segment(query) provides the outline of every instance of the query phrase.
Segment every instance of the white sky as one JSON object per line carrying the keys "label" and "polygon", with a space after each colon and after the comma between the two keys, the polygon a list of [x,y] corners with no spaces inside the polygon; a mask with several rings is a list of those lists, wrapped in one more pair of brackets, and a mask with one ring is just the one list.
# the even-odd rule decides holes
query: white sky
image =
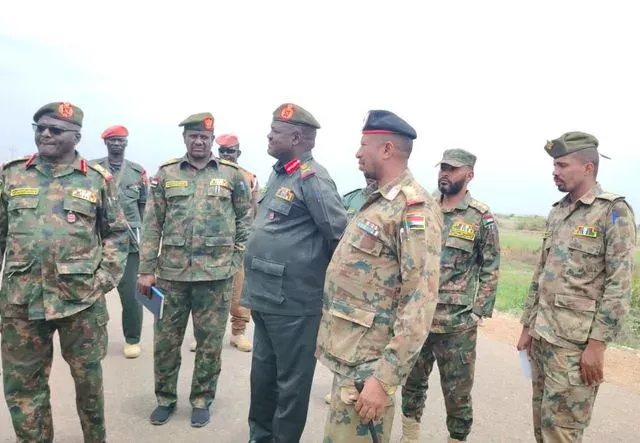
{"label": "white sky", "polygon": [[0,18],[0,159],[35,151],[30,123],[33,112],[48,101],[69,100],[86,111],[80,151],[89,158],[105,155],[99,133],[110,124],[125,124],[131,133],[127,155],[154,173],[161,162],[184,153],[179,122],[191,113],[211,111],[216,119],[216,133],[237,132],[244,153],[239,162],[257,174],[264,185],[274,161],[265,152],[272,111],[282,102],[295,102],[312,112],[322,125],[314,154],[332,175],[342,193],[364,185],[354,155],[359,143],[363,117],[369,109],[390,109],[406,119],[419,132],[409,167],[428,190],[435,188],[437,170],[433,167],[444,149],[460,147],[479,156],[471,192],[498,213],[545,214],[560,196],[551,179],[552,161],[543,148],[546,141],[573,129],[589,132],[600,138],[600,150],[614,159],[601,161],[600,181],[607,190],[626,195],[637,211],[640,206],[640,138],[635,134],[640,124],[639,6],[633,1],[460,1],[454,2],[349,0],[337,1],[181,1],[159,8],[159,1],[86,2],[3,2]]}

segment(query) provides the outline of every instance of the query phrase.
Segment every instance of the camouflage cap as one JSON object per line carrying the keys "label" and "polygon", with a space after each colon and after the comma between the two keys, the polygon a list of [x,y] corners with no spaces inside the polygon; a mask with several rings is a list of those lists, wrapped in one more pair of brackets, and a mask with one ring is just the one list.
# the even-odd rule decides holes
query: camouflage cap
{"label": "camouflage cap", "polygon": [[319,129],[320,125],[312,114],[300,106],[290,103],[286,103],[279,106],[273,113],[273,121],[279,121],[296,125],[308,126],[314,128]]}
{"label": "camouflage cap", "polygon": [[443,164],[447,164],[454,167],[469,166],[473,168],[475,165],[477,157],[473,154],[465,150],[461,149],[450,149],[444,151],[442,159],[436,166]]}
{"label": "camouflage cap", "polygon": [[567,132],[558,138],[547,142],[545,146],[545,149],[550,156],[554,158],[558,158],[582,150],[590,148],[598,149],[599,143],[597,138],[589,134],[581,132]]}
{"label": "camouflage cap", "polygon": [[191,115],[182,121],[178,126],[183,126],[185,130],[193,130],[208,131],[213,132],[214,128],[214,118],[212,114],[208,112],[204,112]]}
{"label": "camouflage cap", "polygon": [[34,122],[38,122],[41,117],[46,115],[56,119],[75,124],[81,127],[83,119],[83,111],[78,107],[68,102],[53,102],[43,106],[37,110],[33,117]]}

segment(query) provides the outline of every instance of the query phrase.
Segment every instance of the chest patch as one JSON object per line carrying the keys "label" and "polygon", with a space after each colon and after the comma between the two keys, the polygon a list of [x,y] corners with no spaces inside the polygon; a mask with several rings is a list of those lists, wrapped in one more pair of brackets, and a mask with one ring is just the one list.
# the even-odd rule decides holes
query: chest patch
{"label": "chest patch", "polygon": [[294,198],[294,194],[292,190],[288,188],[284,187],[280,187],[277,191],[275,195],[276,197],[289,202],[292,202]]}
{"label": "chest patch", "polygon": [[229,189],[231,188],[230,184],[226,179],[222,178],[214,178],[210,180],[209,186],[218,187],[224,187]]}
{"label": "chest patch", "polygon": [[361,219],[357,221],[357,226],[364,231],[369,234],[375,237],[379,237],[380,229],[377,225],[370,221],[365,219]]}
{"label": "chest patch", "polygon": [[87,201],[94,204],[97,203],[97,198],[96,194],[92,191],[87,189],[74,189],[72,192],[72,197]]}
{"label": "chest patch", "polygon": [[165,189],[174,188],[178,188],[187,187],[188,185],[188,181],[183,181],[171,180],[165,182]]}
{"label": "chest patch", "polygon": [[10,195],[11,197],[22,196],[32,196],[39,195],[39,189],[37,188],[15,188],[10,191]]}
{"label": "chest patch", "polygon": [[451,227],[449,231],[449,236],[456,237],[468,240],[474,240],[476,235],[476,231],[474,225],[462,223],[454,223]]}
{"label": "chest patch", "polygon": [[583,226],[579,225],[574,229],[573,234],[573,235],[578,236],[580,236],[592,238],[597,238],[598,236],[598,231],[595,227],[591,226]]}

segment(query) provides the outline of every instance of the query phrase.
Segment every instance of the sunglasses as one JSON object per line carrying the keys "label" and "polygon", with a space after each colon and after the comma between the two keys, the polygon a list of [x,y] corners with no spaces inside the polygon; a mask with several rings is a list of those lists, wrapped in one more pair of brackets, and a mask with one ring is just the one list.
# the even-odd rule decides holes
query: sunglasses
{"label": "sunglasses", "polygon": [[224,154],[233,154],[237,152],[237,149],[233,148],[219,148],[219,153]]}
{"label": "sunglasses", "polygon": [[32,127],[35,132],[40,134],[44,132],[44,131],[48,129],[50,133],[55,136],[59,135],[65,132],[79,132],[76,130],[63,128],[56,126],[36,124],[33,122]]}

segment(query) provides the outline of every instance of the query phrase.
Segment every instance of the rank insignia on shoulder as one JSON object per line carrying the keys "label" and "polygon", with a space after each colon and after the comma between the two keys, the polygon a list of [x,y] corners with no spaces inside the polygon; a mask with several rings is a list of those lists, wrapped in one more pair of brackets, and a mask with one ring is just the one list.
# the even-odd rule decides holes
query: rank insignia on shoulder
{"label": "rank insignia on shoulder", "polygon": [[598,231],[595,227],[589,226],[576,226],[576,227],[573,232],[573,234],[577,236],[581,236],[593,238],[597,238],[598,236]]}
{"label": "rank insignia on shoulder", "polygon": [[311,176],[315,175],[315,170],[314,170],[310,167],[308,163],[304,163],[300,165],[301,177],[302,179],[306,179]]}
{"label": "rank insignia on shoulder", "polygon": [[175,180],[165,181],[165,189],[180,187],[187,187],[188,185],[188,181],[180,180],[181,181]]}
{"label": "rank insignia on shoulder", "polygon": [[97,203],[97,198],[96,194],[92,191],[87,189],[74,189],[72,192],[72,197],[87,201],[94,204]]}
{"label": "rank insignia on shoulder", "polygon": [[288,188],[284,187],[280,187],[277,191],[275,195],[276,197],[284,200],[290,202],[292,202],[294,198],[294,194],[292,190]]}
{"label": "rank insignia on shoulder", "polygon": [[380,230],[380,228],[374,223],[366,219],[361,219],[357,221],[357,226],[369,234],[378,237]]}
{"label": "rank insignia on shoulder", "polygon": [[106,181],[109,182],[111,181],[113,177],[111,173],[102,166],[98,164],[94,164],[90,166],[103,176]]}
{"label": "rank insignia on shoulder", "polygon": [[404,221],[405,227],[406,225],[407,230],[425,230],[426,226],[426,217],[421,214],[412,214],[410,213],[405,216]]}
{"label": "rank insignia on shoulder", "polygon": [[461,223],[456,223],[451,226],[449,232],[449,236],[461,238],[467,240],[474,240],[476,232],[474,226],[469,224]]}

